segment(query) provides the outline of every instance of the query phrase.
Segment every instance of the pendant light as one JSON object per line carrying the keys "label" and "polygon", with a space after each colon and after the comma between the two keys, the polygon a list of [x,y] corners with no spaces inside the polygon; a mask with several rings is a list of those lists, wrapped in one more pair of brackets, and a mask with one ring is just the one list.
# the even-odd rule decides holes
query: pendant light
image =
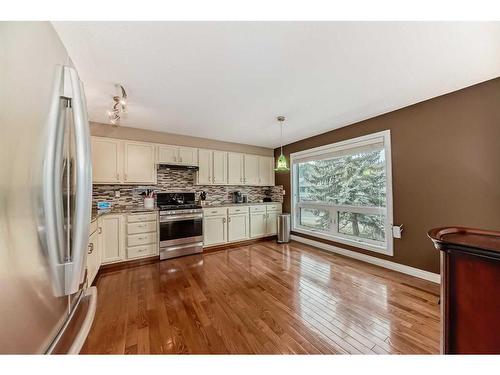
{"label": "pendant light", "polygon": [[283,153],[283,124],[285,120],[285,116],[277,116],[277,119],[280,125],[281,129],[281,140],[280,138],[281,144],[281,150],[280,155],[277,161],[277,164],[275,170],[277,172],[288,172],[291,170],[289,169],[287,160]]}

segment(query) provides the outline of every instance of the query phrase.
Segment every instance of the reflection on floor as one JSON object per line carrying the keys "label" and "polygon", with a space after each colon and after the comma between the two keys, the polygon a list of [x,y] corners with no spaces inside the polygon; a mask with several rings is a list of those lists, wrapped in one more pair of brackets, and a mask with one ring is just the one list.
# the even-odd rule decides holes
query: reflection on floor
{"label": "reflection on floor", "polygon": [[103,274],[97,284],[99,296],[95,322],[81,353],[276,353],[438,353],[440,332],[439,324],[438,285],[351,259],[327,253],[297,242],[281,245],[268,241],[213,253],[189,256]]}

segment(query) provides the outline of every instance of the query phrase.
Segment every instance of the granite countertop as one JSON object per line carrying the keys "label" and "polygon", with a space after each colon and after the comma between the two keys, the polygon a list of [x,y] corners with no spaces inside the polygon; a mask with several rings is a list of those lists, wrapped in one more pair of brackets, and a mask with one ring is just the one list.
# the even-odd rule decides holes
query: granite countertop
{"label": "granite countertop", "polygon": [[159,210],[156,207],[152,209],[147,209],[142,206],[114,206],[116,207],[113,207],[109,210],[98,210],[94,208],[92,210],[91,217],[91,221],[95,220],[98,217],[107,214],[131,213],[142,213],[155,212]]}
{"label": "granite countertop", "polygon": [[248,202],[246,203],[236,203],[216,204],[212,204],[203,206],[203,208],[214,208],[225,207],[244,206],[262,205],[277,204],[283,204],[280,202]]}

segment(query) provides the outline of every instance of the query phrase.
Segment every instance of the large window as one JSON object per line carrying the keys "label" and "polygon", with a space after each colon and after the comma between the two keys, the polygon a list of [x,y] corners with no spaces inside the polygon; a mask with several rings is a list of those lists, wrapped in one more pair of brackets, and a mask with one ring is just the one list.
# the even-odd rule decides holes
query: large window
{"label": "large window", "polygon": [[293,200],[292,211],[293,231],[309,234],[366,249],[392,255],[392,195],[390,141],[390,131],[386,131],[291,154]]}

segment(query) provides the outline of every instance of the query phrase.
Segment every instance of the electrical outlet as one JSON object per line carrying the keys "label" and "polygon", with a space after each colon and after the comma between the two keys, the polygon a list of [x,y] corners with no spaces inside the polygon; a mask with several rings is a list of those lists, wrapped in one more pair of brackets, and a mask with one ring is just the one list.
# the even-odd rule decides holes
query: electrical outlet
{"label": "electrical outlet", "polygon": [[121,194],[120,190],[115,190],[114,194],[115,198],[120,198]]}
{"label": "electrical outlet", "polygon": [[403,225],[399,225],[401,226],[394,226],[392,227],[393,237],[398,239],[401,238],[403,229]]}

